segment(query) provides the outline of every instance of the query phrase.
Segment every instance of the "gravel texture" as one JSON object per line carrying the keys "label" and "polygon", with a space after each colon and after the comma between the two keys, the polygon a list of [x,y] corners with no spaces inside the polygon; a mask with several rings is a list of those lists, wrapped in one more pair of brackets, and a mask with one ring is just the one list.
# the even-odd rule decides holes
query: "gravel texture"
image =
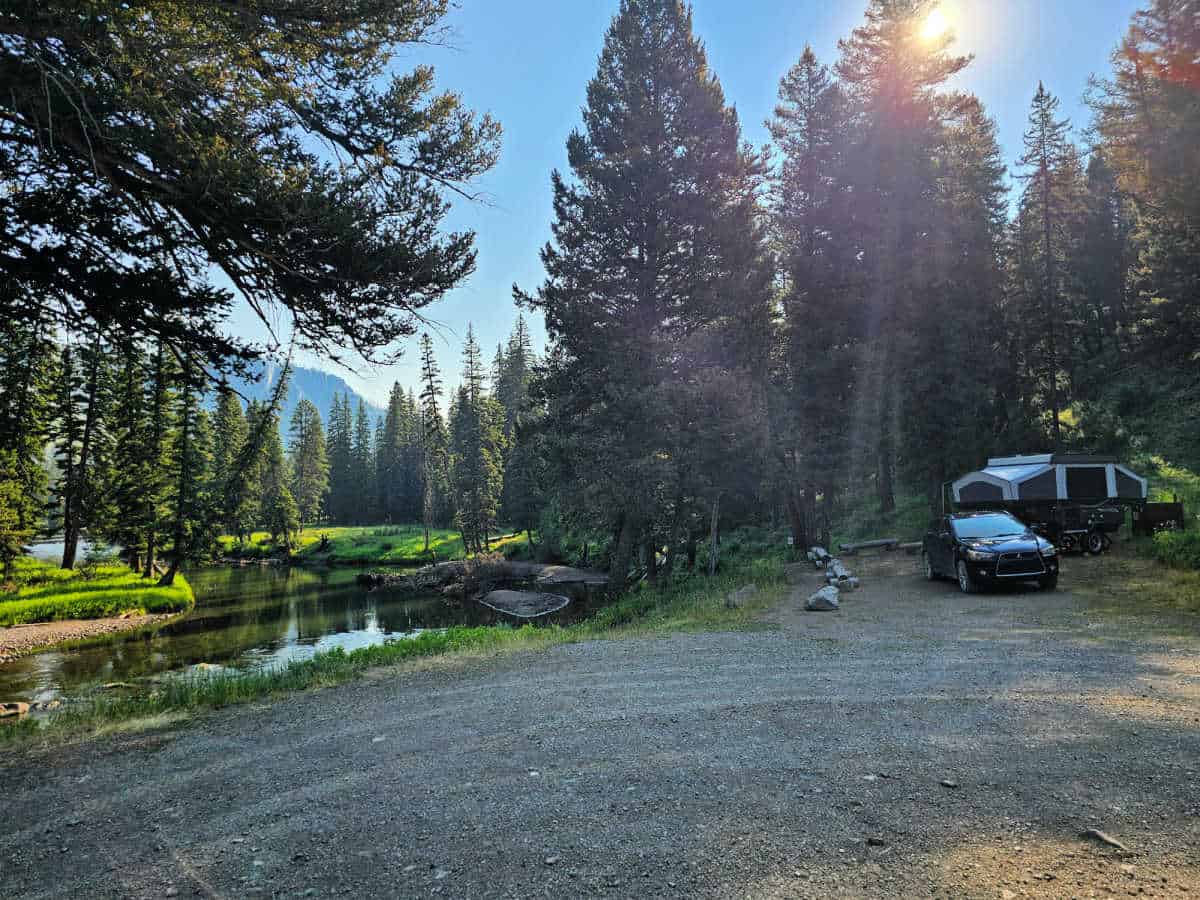
{"label": "gravel texture", "polygon": [[[1151,620],[1100,617],[1070,587],[1090,561],[1068,560],[1060,592],[1015,591],[964,598],[950,583],[925,584],[900,557],[883,566],[855,559],[864,586],[831,614],[801,611],[816,582],[799,584],[791,601],[768,616],[778,630],[595,642],[495,660],[447,660],[261,706],[213,714],[172,731],[128,736],[53,751],[21,750],[0,768],[6,787],[0,813],[0,897],[577,897],[1077,897],[1200,896],[1200,637]],[[1099,828],[1129,848],[1126,852],[1081,834]]]}

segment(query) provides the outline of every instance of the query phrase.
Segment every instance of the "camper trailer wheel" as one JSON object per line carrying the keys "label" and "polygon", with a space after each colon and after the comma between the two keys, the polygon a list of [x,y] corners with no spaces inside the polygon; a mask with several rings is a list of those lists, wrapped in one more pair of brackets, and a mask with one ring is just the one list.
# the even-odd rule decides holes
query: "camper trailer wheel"
{"label": "camper trailer wheel", "polygon": [[924,576],[927,581],[932,581],[936,580],[937,576],[933,568],[932,562],[928,552],[922,552],[922,563]]}
{"label": "camper trailer wheel", "polygon": [[976,583],[968,571],[965,561],[959,560],[956,567],[957,575],[957,580],[961,591],[965,594],[972,594],[976,593],[978,589]]}
{"label": "camper trailer wheel", "polygon": [[1098,555],[1106,550],[1106,544],[1105,537],[1102,531],[1095,529],[1086,534],[1085,547],[1089,553]]}

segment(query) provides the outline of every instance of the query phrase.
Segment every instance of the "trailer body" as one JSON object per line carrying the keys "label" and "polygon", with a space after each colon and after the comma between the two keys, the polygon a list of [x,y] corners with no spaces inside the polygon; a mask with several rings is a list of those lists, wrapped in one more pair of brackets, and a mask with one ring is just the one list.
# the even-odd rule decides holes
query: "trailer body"
{"label": "trailer body", "polygon": [[988,465],[953,482],[952,491],[955,506],[962,510],[995,508],[1009,511],[1066,550],[1082,549],[1100,553],[1110,544],[1110,535],[1121,527],[1127,507],[1138,511],[1145,506],[1148,486],[1146,480],[1111,456],[1064,454],[1039,454],[988,459]]}

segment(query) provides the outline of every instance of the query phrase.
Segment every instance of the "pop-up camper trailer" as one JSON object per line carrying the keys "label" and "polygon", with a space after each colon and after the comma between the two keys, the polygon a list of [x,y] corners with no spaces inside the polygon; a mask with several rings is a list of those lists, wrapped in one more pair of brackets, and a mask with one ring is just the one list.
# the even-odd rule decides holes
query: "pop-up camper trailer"
{"label": "pop-up camper trailer", "polygon": [[966,475],[951,484],[954,503],[960,509],[999,508],[1008,510],[1067,550],[1078,548],[1100,553],[1111,543],[1108,535],[1118,530],[1124,519],[1124,507],[1140,508],[1146,503],[1147,481],[1112,457],[1091,455],[1044,454],[989,459],[986,468]]}

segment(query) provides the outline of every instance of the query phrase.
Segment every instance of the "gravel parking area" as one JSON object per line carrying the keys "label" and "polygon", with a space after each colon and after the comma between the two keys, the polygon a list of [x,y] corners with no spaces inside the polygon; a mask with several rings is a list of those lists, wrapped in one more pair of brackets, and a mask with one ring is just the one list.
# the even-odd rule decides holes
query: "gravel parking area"
{"label": "gravel parking area", "polygon": [[[808,584],[768,617],[772,630],[593,642],[497,660],[444,661],[262,706],[209,715],[175,729],[46,752],[20,751],[0,765],[5,787],[0,814],[0,897],[420,897],[984,897],[1200,896],[1200,641],[1188,623],[1100,615],[1074,586],[1088,577],[1088,559],[1067,560],[1061,590],[1052,594],[1016,590],[964,598],[951,583],[924,584],[910,558],[854,563],[865,583],[836,613],[803,613]],[[1080,835],[1099,828],[1126,850]]]}

